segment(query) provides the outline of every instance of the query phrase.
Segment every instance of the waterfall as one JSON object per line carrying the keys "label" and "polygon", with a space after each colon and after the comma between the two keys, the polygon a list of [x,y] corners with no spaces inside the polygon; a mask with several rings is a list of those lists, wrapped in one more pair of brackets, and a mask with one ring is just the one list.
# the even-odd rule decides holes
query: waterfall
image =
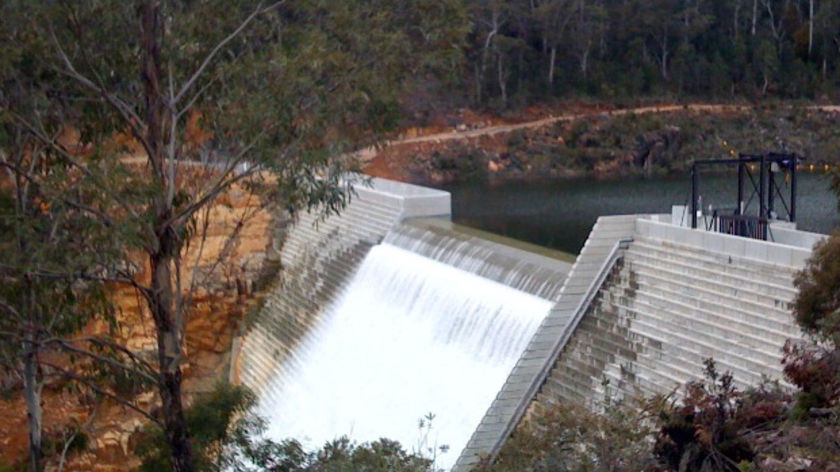
{"label": "waterfall", "polygon": [[[438,458],[438,467],[451,467],[551,305],[549,301],[384,242],[372,248],[353,277],[327,307],[319,323],[307,333],[263,392],[259,413],[269,421],[269,435],[276,439],[294,437],[313,449],[343,434],[360,443],[385,437],[398,440],[410,451],[447,444],[451,450]],[[418,420],[430,412],[434,414],[433,428],[426,444],[420,444],[422,433],[418,428]]]}

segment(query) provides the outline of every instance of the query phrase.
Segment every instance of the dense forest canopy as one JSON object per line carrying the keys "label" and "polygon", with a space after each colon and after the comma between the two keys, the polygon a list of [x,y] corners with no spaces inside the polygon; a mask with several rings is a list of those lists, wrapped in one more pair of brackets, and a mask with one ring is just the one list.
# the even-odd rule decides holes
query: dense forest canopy
{"label": "dense forest canopy", "polygon": [[471,21],[467,57],[470,95],[475,102],[508,105],[530,98],[585,95],[608,99],[620,99],[641,95],[717,98],[742,97],[757,98],[766,97],[821,99],[835,96],[840,80],[838,61],[840,54],[840,2],[821,0],[467,0]]}

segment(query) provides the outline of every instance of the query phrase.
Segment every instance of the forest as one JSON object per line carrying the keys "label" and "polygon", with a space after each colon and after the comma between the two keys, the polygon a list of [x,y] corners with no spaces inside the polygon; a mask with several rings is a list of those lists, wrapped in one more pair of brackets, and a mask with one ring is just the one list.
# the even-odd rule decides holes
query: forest
{"label": "forest", "polygon": [[643,96],[672,97],[686,99],[778,98],[832,100],[840,83],[840,5],[833,1],[753,0],[489,0],[466,2],[469,18],[464,85],[474,103],[507,106],[531,99],[564,96],[587,96],[610,100],[626,100]]}

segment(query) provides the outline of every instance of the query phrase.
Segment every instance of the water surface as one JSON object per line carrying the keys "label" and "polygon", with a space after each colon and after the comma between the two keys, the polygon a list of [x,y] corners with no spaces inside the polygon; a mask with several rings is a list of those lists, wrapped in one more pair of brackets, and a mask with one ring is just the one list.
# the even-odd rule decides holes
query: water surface
{"label": "water surface", "polygon": [[[488,182],[451,184],[440,187],[452,193],[453,222],[574,254],[579,252],[598,216],[624,214],[671,213],[671,205],[687,205],[690,201],[691,189],[688,175],[649,179],[597,180],[590,179],[492,183]],[[827,186],[829,180],[825,174],[800,172],[798,176],[797,221],[800,230],[827,233],[840,223],[837,211],[837,199]],[[700,182],[700,193],[704,206],[735,208],[737,199],[737,176],[702,174]],[[780,189],[787,201],[789,193],[789,184],[781,180]]]}

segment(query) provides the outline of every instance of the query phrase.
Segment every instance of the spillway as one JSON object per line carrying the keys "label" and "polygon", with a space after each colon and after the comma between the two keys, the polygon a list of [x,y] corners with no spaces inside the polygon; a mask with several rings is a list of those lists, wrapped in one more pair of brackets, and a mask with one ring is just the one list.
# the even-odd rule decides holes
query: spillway
{"label": "spillway", "polygon": [[[375,179],[372,188],[357,187],[358,195],[341,215],[322,220],[305,213],[286,233],[277,255],[284,270],[243,335],[232,360],[232,380],[250,386],[260,398],[258,413],[268,420],[270,436],[276,439],[295,437],[312,450],[344,434],[358,442],[387,438],[398,440],[410,452],[447,444],[449,452],[437,457],[437,467],[450,469],[549,309],[571,265],[563,261],[455,228],[449,221],[449,195],[445,192]],[[428,438],[418,427],[418,420],[430,413],[436,415]]]}
{"label": "spillway", "polygon": [[[446,445],[460,452],[552,303],[546,300],[389,244],[381,244],[373,247],[348,285],[327,309],[320,324],[307,335],[289,361],[291,374],[276,377],[268,389],[273,393],[263,401],[260,413],[270,421],[271,437],[295,437],[314,447],[344,434],[358,441],[371,441],[383,437],[399,440],[406,448],[419,448],[418,419],[431,412],[434,416],[432,435],[425,446]],[[438,466],[448,467],[456,458],[457,452],[439,457]]]}

